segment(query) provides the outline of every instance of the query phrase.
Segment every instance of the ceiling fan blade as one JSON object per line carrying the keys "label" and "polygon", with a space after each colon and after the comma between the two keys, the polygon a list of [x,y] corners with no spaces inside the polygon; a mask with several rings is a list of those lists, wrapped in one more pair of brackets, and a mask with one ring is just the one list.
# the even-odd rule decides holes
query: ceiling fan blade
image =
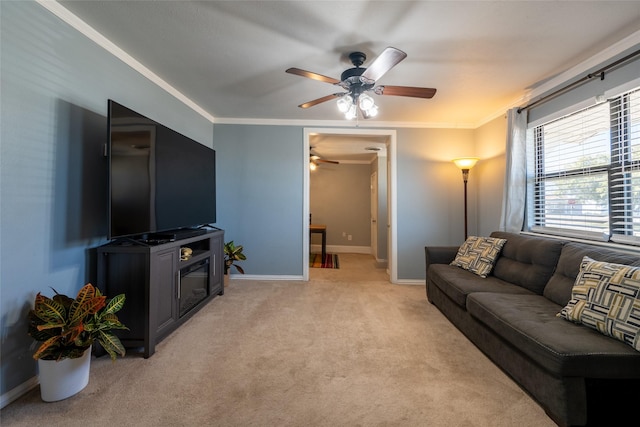
{"label": "ceiling fan blade", "polygon": [[320,163],[338,164],[340,163],[337,161],[321,159],[314,159],[315,162]]}
{"label": "ceiling fan blade", "polygon": [[299,105],[299,107],[305,109],[319,104],[341,96],[344,95],[341,93],[337,93],[329,95],[310,101],[303,104]]}
{"label": "ceiling fan blade", "polygon": [[287,73],[296,75],[308,78],[327,83],[336,84],[340,83],[340,81],[336,79],[319,74],[297,68],[290,68],[286,70]]}
{"label": "ceiling fan blade", "polygon": [[401,61],[406,58],[407,54],[399,49],[392,47],[387,47],[370,65],[364,72],[361,77],[365,83],[372,84],[383,76],[387,72]]}
{"label": "ceiling fan blade", "polygon": [[379,86],[374,89],[374,93],[381,95],[403,96],[408,97],[425,98],[429,99],[433,97],[436,93],[436,89],[432,88],[411,87],[405,86],[398,86],[382,85],[384,86]]}

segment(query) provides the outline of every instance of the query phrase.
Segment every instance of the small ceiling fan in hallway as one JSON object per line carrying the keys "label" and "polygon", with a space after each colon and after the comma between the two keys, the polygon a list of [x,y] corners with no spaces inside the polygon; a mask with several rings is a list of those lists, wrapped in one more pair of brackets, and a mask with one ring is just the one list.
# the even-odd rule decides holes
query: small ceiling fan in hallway
{"label": "small ceiling fan in hallway", "polygon": [[388,47],[366,68],[360,67],[366,61],[366,55],[361,52],[353,52],[348,55],[354,67],[344,71],[339,80],[316,73],[296,68],[290,68],[285,71],[292,74],[339,86],[348,92],[334,93],[299,105],[299,107],[305,109],[336,98],[339,110],[345,114],[345,118],[350,119],[356,118],[359,111],[366,120],[377,115],[378,109],[373,98],[369,94],[399,96],[430,99],[435,95],[437,89],[406,86],[376,85],[377,81],[392,68],[407,57],[406,53],[394,47]]}
{"label": "small ceiling fan in hallway", "polygon": [[322,163],[331,164],[339,164],[339,161],[325,159],[316,153],[313,152],[313,146],[309,148],[311,149],[310,153],[310,168],[311,170],[315,170],[318,166],[318,165]]}

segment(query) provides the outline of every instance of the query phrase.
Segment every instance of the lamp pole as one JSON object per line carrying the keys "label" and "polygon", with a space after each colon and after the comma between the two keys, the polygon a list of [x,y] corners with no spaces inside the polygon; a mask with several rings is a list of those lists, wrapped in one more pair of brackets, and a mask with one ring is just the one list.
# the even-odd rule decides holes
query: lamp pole
{"label": "lamp pole", "polygon": [[467,185],[469,174],[470,169],[474,166],[479,159],[474,157],[469,157],[465,158],[458,158],[453,160],[457,167],[461,169],[462,173],[464,188],[464,239],[466,240],[468,237],[468,218],[467,195]]}
{"label": "lamp pole", "polygon": [[464,236],[465,242],[468,237],[468,216],[467,211],[468,213],[467,206],[467,185],[469,173],[469,169],[462,169],[462,173],[464,186]]}

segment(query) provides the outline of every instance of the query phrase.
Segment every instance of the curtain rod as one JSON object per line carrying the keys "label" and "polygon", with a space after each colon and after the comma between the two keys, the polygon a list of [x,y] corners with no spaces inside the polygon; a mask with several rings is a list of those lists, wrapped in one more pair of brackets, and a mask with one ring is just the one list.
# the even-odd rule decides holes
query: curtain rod
{"label": "curtain rod", "polygon": [[600,80],[604,80],[606,72],[610,71],[620,65],[629,61],[640,54],[640,50],[638,50],[592,73],[590,73],[576,81],[541,98],[533,102],[522,107],[518,108],[517,112],[520,113],[524,110],[527,110],[537,105],[548,101],[572,89],[585,83],[595,77],[600,77]]}

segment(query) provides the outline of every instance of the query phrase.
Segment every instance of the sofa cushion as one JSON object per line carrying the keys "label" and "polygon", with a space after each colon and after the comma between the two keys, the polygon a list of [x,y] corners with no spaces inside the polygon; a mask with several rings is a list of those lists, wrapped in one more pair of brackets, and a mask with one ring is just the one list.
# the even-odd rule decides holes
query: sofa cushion
{"label": "sofa cushion", "polygon": [[556,266],[564,242],[560,240],[503,232],[493,232],[490,236],[507,240],[493,270],[493,275],[498,278],[525,288],[541,295]]}
{"label": "sofa cushion", "polygon": [[455,258],[450,264],[464,269],[476,274],[482,278],[486,278],[493,268],[495,262],[506,240],[505,239],[471,236],[460,246]]}
{"label": "sofa cushion", "polygon": [[574,322],[583,324],[613,338],[620,340],[640,351],[640,268],[619,264],[595,261],[588,257],[584,257],[572,293],[572,298],[569,302],[561,311],[558,316]]}
{"label": "sofa cushion", "polygon": [[564,306],[568,303],[571,298],[572,289],[579,271],[582,260],[586,256],[595,260],[635,266],[640,266],[640,257],[624,253],[607,248],[573,242],[569,242],[564,245],[554,273],[544,290],[544,296],[557,304]]}
{"label": "sofa cushion", "polygon": [[428,280],[432,281],[437,287],[457,304],[462,307],[465,307],[467,295],[474,292],[494,292],[524,294],[532,294],[527,289],[513,285],[497,278],[490,276],[485,279],[481,279],[475,274],[452,265],[442,264],[432,264],[429,269]]}
{"label": "sofa cushion", "polygon": [[556,316],[561,307],[542,296],[486,293],[473,293],[467,297],[467,308],[469,313],[513,346],[531,358],[540,366],[557,376],[581,376],[593,378],[612,378],[629,377],[640,378],[640,354],[628,346],[584,326],[568,322]]}

